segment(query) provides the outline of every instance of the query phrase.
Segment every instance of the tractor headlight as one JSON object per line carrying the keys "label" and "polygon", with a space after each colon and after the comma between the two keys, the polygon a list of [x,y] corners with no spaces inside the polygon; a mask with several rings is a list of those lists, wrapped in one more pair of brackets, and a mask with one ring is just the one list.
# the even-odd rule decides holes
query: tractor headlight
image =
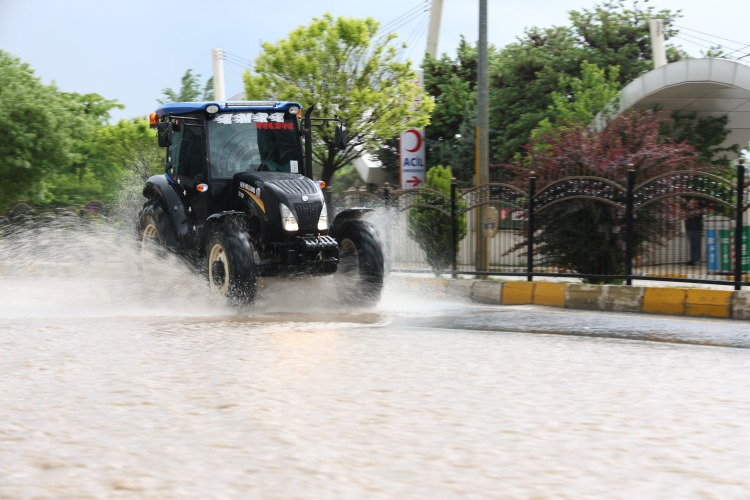
{"label": "tractor headlight", "polygon": [[295,216],[291,211],[285,204],[282,203],[280,204],[281,220],[283,228],[287,231],[298,231],[299,229],[298,223]]}
{"label": "tractor headlight", "polygon": [[327,208],[325,202],[323,202],[322,209],[319,218],[317,227],[319,231],[320,230],[323,231],[328,229],[328,224],[327,219],[328,221]]}

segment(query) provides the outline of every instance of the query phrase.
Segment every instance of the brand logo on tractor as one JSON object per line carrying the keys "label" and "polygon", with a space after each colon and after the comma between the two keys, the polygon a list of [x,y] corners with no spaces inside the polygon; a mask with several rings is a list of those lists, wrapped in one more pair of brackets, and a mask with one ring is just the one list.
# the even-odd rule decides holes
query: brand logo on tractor
{"label": "brand logo on tractor", "polygon": [[238,193],[240,197],[244,197],[246,193],[265,214],[265,207],[264,203],[260,198],[261,192],[261,188],[259,187],[256,188],[243,182],[240,182],[240,192]]}

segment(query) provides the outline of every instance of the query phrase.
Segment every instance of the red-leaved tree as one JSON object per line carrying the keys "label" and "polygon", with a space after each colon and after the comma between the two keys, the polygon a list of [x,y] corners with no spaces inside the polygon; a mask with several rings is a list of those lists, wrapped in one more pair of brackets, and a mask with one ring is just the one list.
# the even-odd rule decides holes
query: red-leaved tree
{"label": "red-leaved tree", "polygon": [[[612,281],[601,276],[623,275],[625,270],[625,221],[622,192],[596,178],[603,178],[625,187],[628,168],[631,164],[635,171],[635,186],[660,174],[681,170],[707,170],[713,167],[702,164],[694,147],[687,143],[677,143],[659,133],[661,125],[672,120],[667,112],[629,111],[611,121],[604,129],[597,131],[580,125],[554,129],[536,138],[519,161],[502,167],[513,173],[519,186],[525,186],[531,170],[536,174],[536,192],[542,194],[547,190],[555,189],[555,195],[547,198],[535,215],[535,249],[544,258],[542,263],[590,276],[589,282]],[[650,204],[637,212],[633,238],[636,256],[646,242],[657,244],[676,232],[680,219],[680,212],[675,199],[666,198],[663,202]],[[575,182],[567,177],[577,177]],[[540,195],[540,203],[546,199]]]}

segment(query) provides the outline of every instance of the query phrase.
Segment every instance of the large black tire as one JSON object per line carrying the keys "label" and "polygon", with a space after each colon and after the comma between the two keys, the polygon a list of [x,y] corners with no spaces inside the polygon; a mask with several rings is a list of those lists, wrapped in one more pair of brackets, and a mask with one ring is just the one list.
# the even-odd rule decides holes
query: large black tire
{"label": "large black tire", "polygon": [[206,249],[206,266],[210,288],[214,292],[225,297],[231,305],[240,306],[247,305],[253,302],[256,293],[257,277],[257,272],[254,254],[254,248],[247,232],[233,225],[221,225],[215,230],[209,239]]}
{"label": "large black tire", "polygon": [[145,204],[139,215],[139,230],[142,260],[146,261],[151,259],[155,256],[159,258],[163,258],[167,255],[167,251],[176,249],[176,238],[174,229],[166,212],[161,204],[155,201],[151,201]]}
{"label": "large black tire", "polygon": [[339,247],[339,261],[338,268],[335,278],[341,302],[350,305],[367,307],[375,305],[380,300],[384,279],[384,261],[382,245],[374,228],[370,223],[359,220],[352,220],[345,223],[335,234]]}

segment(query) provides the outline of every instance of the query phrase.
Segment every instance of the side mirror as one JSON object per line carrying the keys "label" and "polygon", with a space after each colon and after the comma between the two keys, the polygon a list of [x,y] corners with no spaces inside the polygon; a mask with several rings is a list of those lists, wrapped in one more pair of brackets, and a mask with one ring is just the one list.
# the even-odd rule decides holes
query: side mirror
{"label": "side mirror", "polygon": [[338,149],[345,149],[347,141],[346,128],[342,123],[338,122],[335,129],[335,147]]}
{"label": "side mirror", "polygon": [[173,130],[173,126],[171,122],[161,122],[157,124],[158,147],[167,147],[171,145],[172,141]]}

